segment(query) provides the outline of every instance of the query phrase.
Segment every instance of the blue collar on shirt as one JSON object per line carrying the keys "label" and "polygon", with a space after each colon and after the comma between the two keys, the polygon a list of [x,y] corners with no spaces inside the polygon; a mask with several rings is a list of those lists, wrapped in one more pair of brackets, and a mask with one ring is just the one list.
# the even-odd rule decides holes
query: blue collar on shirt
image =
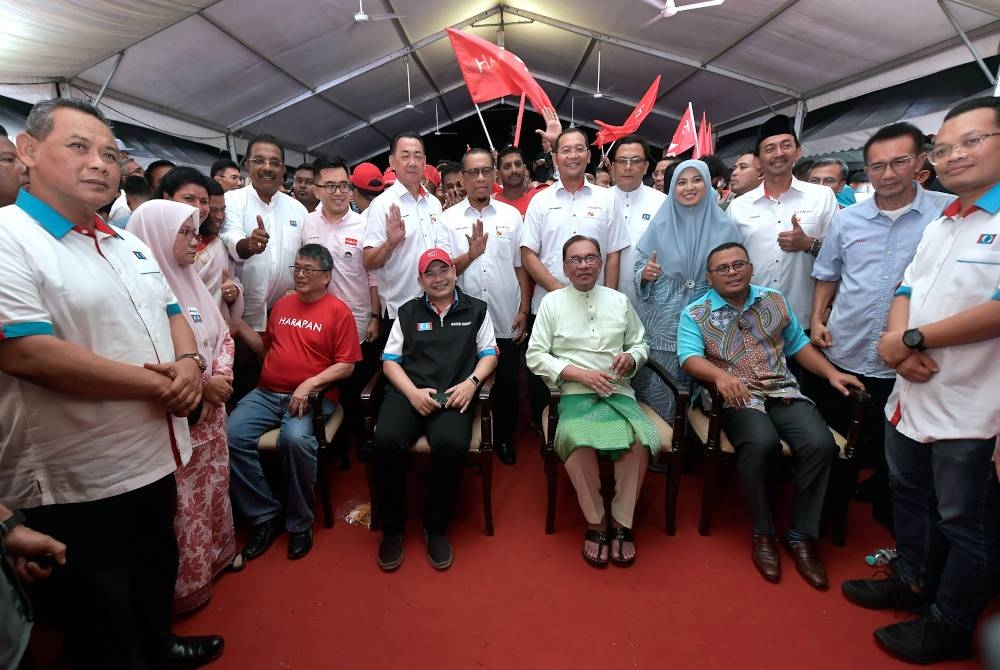
{"label": "blue collar on shirt", "polygon": [[996,215],[1000,209],[1000,181],[976,201],[976,206],[986,211],[992,215]]}
{"label": "blue collar on shirt", "polygon": [[[14,204],[27,214],[52,236],[57,239],[61,239],[76,226],[46,203],[25,190],[21,189]],[[118,236],[116,232],[106,228],[101,231]]]}
{"label": "blue collar on shirt", "polygon": [[[710,302],[712,311],[715,311],[725,306],[733,307],[714,289],[710,289],[706,295]],[[748,297],[741,310],[744,311],[752,304],[767,292],[763,287],[750,284]]]}

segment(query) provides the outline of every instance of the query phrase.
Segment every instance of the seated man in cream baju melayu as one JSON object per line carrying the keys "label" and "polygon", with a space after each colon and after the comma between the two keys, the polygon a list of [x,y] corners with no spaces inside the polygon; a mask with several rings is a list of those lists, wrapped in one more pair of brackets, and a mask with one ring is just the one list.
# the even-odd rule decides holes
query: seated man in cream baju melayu
{"label": "seated man in cream baju melayu", "polygon": [[[548,382],[562,387],[554,448],[566,467],[588,525],[583,551],[584,559],[596,565],[605,565],[609,558],[618,565],[631,565],[637,552],[631,530],[635,506],[649,458],[657,455],[661,443],[656,429],[640,410],[628,380],[646,362],[649,351],[641,322],[624,294],[597,284],[602,268],[601,252],[598,241],[577,234],[563,245],[564,272],[571,285],[547,294],[540,304],[526,356],[528,368]],[[611,504],[612,528],[610,534],[600,487],[598,451],[614,460],[615,494]]]}

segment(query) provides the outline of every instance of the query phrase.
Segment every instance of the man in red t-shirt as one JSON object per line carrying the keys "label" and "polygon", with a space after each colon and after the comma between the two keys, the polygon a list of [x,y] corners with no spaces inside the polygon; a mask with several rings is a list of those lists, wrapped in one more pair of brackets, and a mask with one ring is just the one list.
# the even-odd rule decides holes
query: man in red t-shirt
{"label": "man in red t-shirt", "polygon": [[[248,560],[264,554],[281,530],[281,504],[273,495],[260,466],[257,446],[260,436],[280,425],[278,444],[288,488],[284,525],[290,533],[288,559],[300,559],[312,549],[312,528],[318,445],[314,435],[308,400],[311,391],[350,377],[356,362],[362,358],[353,315],[344,302],[327,292],[334,260],[323,245],[307,244],[298,250],[292,272],[295,292],[278,300],[271,310],[264,336],[249,344],[264,360],[259,386],[242,399],[229,417],[228,433],[231,473],[231,493],[235,508],[253,524],[243,555]],[[322,401],[325,416],[333,413],[339,390],[333,389]]]}
{"label": "man in red t-shirt", "polygon": [[538,189],[530,188],[527,167],[523,161],[520,149],[513,145],[509,145],[500,151],[497,158],[498,168],[502,190],[499,194],[495,194],[496,199],[513,206],[524,216],[531,199]]}

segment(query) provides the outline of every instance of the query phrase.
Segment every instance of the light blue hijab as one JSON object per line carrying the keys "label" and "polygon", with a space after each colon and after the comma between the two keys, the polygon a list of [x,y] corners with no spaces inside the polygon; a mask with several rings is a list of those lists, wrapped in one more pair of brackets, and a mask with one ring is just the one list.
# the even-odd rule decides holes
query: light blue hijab
{"label": "light blue hijab", "polygon": [[[657,254],[657,262],[662,266],[663,276],[681,282],[692,282],[692,286],[704,281],[705,266],[709,252],[717,246],[725,242],[740,242],[741,238],[734,222],[730,220],[716,202],[715,195],[707,165],[700,160],[686,160],[677,166],[672,176],[667,198],[653,217],[648,227],[636,244],[637,249],[648,257],[655,250]],[[674,197],[676,184],[682,173],[689,168],[695,168],[703,178],[706,188],[705,196],[692,207],[681,206]]]}

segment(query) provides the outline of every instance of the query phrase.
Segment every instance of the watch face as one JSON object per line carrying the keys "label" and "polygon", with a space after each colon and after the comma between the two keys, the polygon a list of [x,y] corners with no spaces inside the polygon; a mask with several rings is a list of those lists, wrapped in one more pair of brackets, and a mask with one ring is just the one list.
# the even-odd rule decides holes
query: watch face
{"label": "watch face", "polygon": [[923,339],[920,333],[915,330],[909,330],[904,332],[903,337],[903,343],[908,347],[916,347],[922,344]]}

